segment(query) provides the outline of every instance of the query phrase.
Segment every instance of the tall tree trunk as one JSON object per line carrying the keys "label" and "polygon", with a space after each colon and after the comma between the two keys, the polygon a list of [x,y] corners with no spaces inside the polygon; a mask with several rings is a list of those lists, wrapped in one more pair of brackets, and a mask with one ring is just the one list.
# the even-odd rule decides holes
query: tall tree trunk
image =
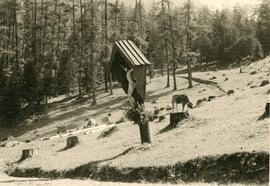
{"label": "tall tree trunk", "polygon": [[169,14],[170,33],[171,37],[172,51],[172,56],[173,60],[172,58],[173,66],[173,83],[174,87],[173,90],[177,90],[176,77],[176,58],[175,43],[173,30],[173,26],[171,12],[170,7],[170,3],[169,1],[167,2]]}
{"label": "tall tree trunk", "polygon": [[[167,69],[167,83],[166,87],[170,87],[170,64],[169,60],[168,47],[168,42],[167,35],[165,35],[165,45],[164,52],[166,57],[165,61],[166,59]],[[166,24],[165,13],[165,9],[164,0],[161,0],[162,10],[163,27],[163,32],[167,31],[166,30]],[[163,72],[163,69],[162,70]]]}
{"label": "tall tree trunk", "polygon": [[34,25],[32,29],[33,39],[33,50],[32,52],[34,60],[35,66],[37,62],[37,45],[36,36],[37,20],[37,0],[35,0],[34,3]]}
{"label": "tall tree trunk", "polygon": [[143,34],[142,21],[142,12],[141,8],[142,8],[141,0],[139,0],[139,8],[138,6],[139,10],[139,32],[141,39]]}
{"label": "tall tree trunk", "polygon": [[115,43],[116,39],[116,31],[117,27],[118,15],[118,0],[116,0],[115,5],[115,11],[114,24],[114,28],[113,41],[113,45]]}
{"label": "tall tree trunk", "polygon": [[104,69],[104,78],[105,92],[108,92],[108,60],[107,62],[108,54],[108,47],[107,49],[108,41],[108,32],[107,28],[108,30],[107,17],[107,0],[104,0],[104,30],[105,34],[104,32],[105,38],[105,50],[103,63]]}
{"label": "tall tree trunk", "polygon": [[79,98],[82,98],[82,81],[81,83],[82,79],[81,79],[82,77],[82,67],[83,53],[82,55],[83,49],[83,17],[82,13],[83,15],[82,11],[83,7],[82,6],[82,0],[80,0],[80,30],[81,34],[80,43],[80,54],[79,69],[78,85],[79,87]]}
{"label": "tall tree trunk", "polygon": [[17,2],[18,1],[14,0],[14,19],[15,35],[15,46],[16,56],[15,67],[15,71],[18,71],[20,67],[19,60],[19,56],[18,41],[18,33],[17,18]]}
{"label": "tall tree trunk", "polygon": [[190,28],[190,12],[191,4],[190,0],[188,0],[187,9],[187,22],[186,39],[186,44],[187,60],[188,76],[188,81],[189,85],[188,88],[192,88],[193,87],[192,82],[192,74],[191,63],[189,55],[190,45],[190,34],[189,36]]}
{"label": "tall tree trunk", "polygon": [[94,10],[94,4],[93,0],[91,0],[91,38],[90,47],[91,53],[90,57],[91,63],[91,73],[92,87],[91,85],[92,91],[92,98],[93,100],[92,105],[96,105],[97,104],[96,99],[96,76],[94,60],[94,51],[93,44],[95,41],[95,37],[94,28],[95,30],[94,25],[95,27],[94,19],[95,15]]}

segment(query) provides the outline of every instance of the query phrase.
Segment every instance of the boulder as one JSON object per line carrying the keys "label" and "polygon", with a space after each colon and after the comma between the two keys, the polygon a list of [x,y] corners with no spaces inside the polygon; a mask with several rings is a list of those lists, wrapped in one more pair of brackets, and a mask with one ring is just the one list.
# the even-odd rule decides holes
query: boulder
{"label": "boulder", "polygon": [[4,147],[13,147],[17,146],[21,144],[21,142],[17,141],[10,141],[6,143],[5,143]]}
{"label": "boulder", "polygon": [[157,115],[161,112],[160,111],[159,109],[155,109],[154,112],[155,115]]}
{"label": "boulder", "polygon": [[224,81],[228,81],[230,79],[226,78],[225,77]]}
{"label": "boulder", "polygon": [[210,80],[214,80],[218,78],[214,76],[210,78],[208,79]]}
{"label": "boulder", "polygon": [[121,123],[126,122],[126,118],[122,116],[123,117],[121,117],[117,120],[115,122],[116,124],[120,124]]}
{"label": "boulder", "polygon": [[103,125],[104,124],[105,124],[109,125],[113,123],[110,119],[110,117],[108,116],[104,116],[106,117],[103,117],[101,121]]}
{"label": "boulder", "polygon": [[88,127],[93,127],[97,126],[97,123],[95,119],[91,118],[90,118],[88,123],[87,126]]}
{"label": "boulder", "polygon": [[269,80],[263,80],[260,85],[260,87],[266,86],[266,85],[270,84]]}
{"label": "boulder", "polygon": [[234,90],[229,90],[227,93],[227,95],[230,95],[234,93]]}
{"label": "boulder", "polygon": [[65,126],[57,126],[57,128],[56,133],[59,134],[67,133],[67,130]]}
{"label": "boulder", "polygon": [[253,71],[249,74],[252,75],[258,74],[257,73],[257,71]]}
{"label": "boulder", "polygon": [[118,127],[116,126],[114,126],[102,132],[98,137],[98,139],[99,139],[111,136],[111,135],[117,131],[118,131]]}
{"label": "boulder", "polygon": [[208,99],[208,101],[211,101],[217,97],[215,96],[209,96]]}
{"label": "boulder", "polygon": [[196,106],[198,106],[204,102],[204,100],[203,99],[199,99],[198,101],[197,99]]}
{"label": "boulder", "polygon": [[163,121],[166,117],[164,116],[159,116],[158,121],[159,122]]}
{"label": "boulder", "polygon": [[167,111],[172,110],[172,107],[168,105],[167,105],[166,109]]}
{"label": "boulder", "polygon": [[0,134],[0,142],[1,142],[14,139],[14,137],[12,135]]}

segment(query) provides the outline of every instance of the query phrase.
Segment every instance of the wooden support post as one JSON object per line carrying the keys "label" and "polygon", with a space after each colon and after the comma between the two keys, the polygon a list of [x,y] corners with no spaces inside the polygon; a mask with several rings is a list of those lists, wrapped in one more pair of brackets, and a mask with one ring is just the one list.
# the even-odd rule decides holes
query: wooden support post
{"label": "wooden support post", "polygon": [[79,144],[79,141],[77,136],[71,136],[67,138],[66,146],[65,149],[69,149],[72,148],[78,144]]}
{"label": "wooden support post", "polygon": [[149,125],[148,121],[144,121],[140,123],[139,126],[141,140],[141,144],[147,143],[151,143],[151,139]]}
{"label": "wooden support post", "polygon": [[176,127],[178,123],[182,121],[184,119],[188,118],[189,116],[188,112],[177,112],[175,113],[171,113],[170,116],[170,124],[172,127]]}

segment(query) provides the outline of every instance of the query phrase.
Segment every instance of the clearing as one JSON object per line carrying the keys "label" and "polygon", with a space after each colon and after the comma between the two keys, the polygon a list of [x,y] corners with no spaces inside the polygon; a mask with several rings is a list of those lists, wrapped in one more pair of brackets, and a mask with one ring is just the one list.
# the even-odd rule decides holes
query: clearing
{"label": "clearing", "polygon": [[[86,99],[81,101],[74,98],[68,100],[61,97],[50,100],[48,117],[37,119],[28,120],[15,129],[1,130],[1,133],[10,134],[16,138],[7,143],[6,147],[0,148],[0,172],[8,168],[11,172],[16,168],[20,170],[30,170],[36,168],[44,172],[38,176],[44,176],[45,172],[53,171],[58,172],[72,170],[81,166],[92,165],[93,163],[99,167],[105,166],[114,167],[120,170],[126,168],[157,167],[172,166],[178,163],[183,163],[199,157],[216,156],[245,152],[269,152],[269,119],[257,120],[263,113],[266,102],[269,102],[269,85],[259,87],[260,83],[264,80],[269,80],[270,64],[270,57],[243,68],[243,73],[239,73],[239,68],[235,69],[192,73],[195,81],[193,89],[187,89],[188,83],[185,74],[177,74],[177,81],[178,90],[173,92],[171,88],[163,88],[166,84],[166,77],[156,76],[147,86],[146,110],[152,111],[156,108],[165,108],[171,104],[171,98],[173,94],[187,94],[194,105],[196,105],[197,100],[214,96],[213,100],[204,102],[189,111],[190,118],[183,121],[179,127],[171,130],[167,129],[169,122],[169,112],[165,109],[161,111],[160,115],[164,115],[165,119],[160,122],[156,120],[150,123],[150,127],[153,144],[140,146],[139,127],[128,121],[117,124],[117,129],[110,136],[99,138],[102,131],[90,132],[84,132],[77,135],[80,141],[80,145],[68,150],[63,150],[66,144],[66,137],[50,138],[55,135],[57,126],[66,126],[68,130],[72,132],[80,130],[88,123],[87,118],[95,118],[99,125],[104,125],[104,118],[110,113],[109,119],[114,122],[121,118],[128,104],[126,96],[121,89],[114,89],[114,95],[110,96],[106,93],[100,93],[97,99],[98,105],[91,107],[91,101]],[[38,152],[35,156],[18,164],[11,164],[20,159],[22,149],[33,148]],[[233,94],[227,96],[227,90],[234,90]],[[249,73],[253,71],[258,71],[253,76]],[[29,176],[31,175],[16,172],[20,175]],[[23,143],[27,139],[30,143]]]}

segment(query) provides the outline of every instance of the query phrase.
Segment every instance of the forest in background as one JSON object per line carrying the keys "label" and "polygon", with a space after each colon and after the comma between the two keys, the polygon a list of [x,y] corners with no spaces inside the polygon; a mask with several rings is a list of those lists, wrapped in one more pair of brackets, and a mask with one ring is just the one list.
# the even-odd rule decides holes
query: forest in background
{"label": "forest in background", "polygon": [[79,99],[85,97],[92,100],[93,105],[97,104],[96,95],[97,91],[104,91],[113,94],[113,88],[108,67],[113,43],[119,40],[128,39],[134,41],[151,62],[152,66],[148,70],[148,74],[151,78],[157,72],[167,76],[167,82],[164,86],[176,89],[176,70],[187,66],[190,79],[189,84],[192,88],[191,66],[205,66],[213,63],[224,66],[234,63],[239,63],[243,60],[255,60],[270,55],[270,0],[262,0],[260,6],[251,8],[236,6],[231,9],[211,10],[206,7],[194,7],[194,2],[189,0],[181,7],[173,7],[169,0],[160,0],[153,4],[151,8],[146,10],[140,0],[134,0],[134,7],[130,8],[117,1],[111,2],[104,0],[17,0],[1,0],[0,5],[0,127],[14,127],[25,113],[34,113],[38,111],[46,114],[48,110],[48,99],[60,95],[72,96],[77,94]]}

